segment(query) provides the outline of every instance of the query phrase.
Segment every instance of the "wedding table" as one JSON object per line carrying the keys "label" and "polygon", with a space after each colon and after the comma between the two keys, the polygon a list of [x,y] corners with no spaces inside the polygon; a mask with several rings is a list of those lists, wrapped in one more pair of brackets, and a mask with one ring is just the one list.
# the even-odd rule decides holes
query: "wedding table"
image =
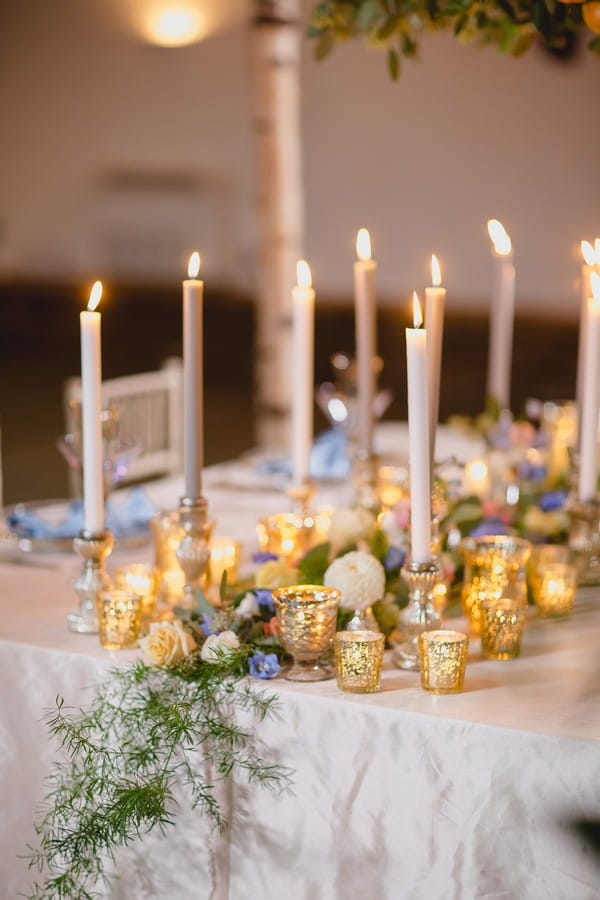
{"label": "wedding table", "polygon": [[[591,900],[600,894],[600,862],[581,836],[576,824],[600,819],[600,590],[580,590],[572,619],[561,623],[531,619],[524,635],[522,657],[506,663],[480,660],[478,640],[472,640],[464,694],[433,696],[421,691],[418,674],[395,669],[386,658],[380,694],[364,695],[341,694],[333,680],[307,686],[278,679],[254,684],[280,697],[276,715],[258,726],[265,757],[290,768],[290,785],[279,795],[240,779],[219,787],[221,803],[232,827],[215,833],[200,815],[180,808],[177,827],[164,837],[154,834],[117,855],[118,878],[108,896],[128,900],[156,898],[232,900],[289,898],[293,900],[439,900],[475,898],[483,900]],[[79,571],[80,560],[71,554],[28,558],[32,565],[0,564],[0,784],[3,800],[0,834],[1,897],[14,898],[34,879],[19,855],[34,841],[33,823],[54,752],[41,717],[59,693],[70,706],[85,702],[86,690],[110,665],[135,659],[137,651],[111,653],[101,649],[96,638],[67,632],[64,617],[77,600],[69,582]],[[285,509],[285,498],[275,491],[244,484],[237,469],[225,466],[208,471],[205,490],[219,531],[251,543],[257,516]],[[173,509],[181,487],[175,479],[146,487],[156,505]],[[113,563],[150,558],[150,548],[116,555]],[[339,497],[339,487],[321,491],[323,503]]]}

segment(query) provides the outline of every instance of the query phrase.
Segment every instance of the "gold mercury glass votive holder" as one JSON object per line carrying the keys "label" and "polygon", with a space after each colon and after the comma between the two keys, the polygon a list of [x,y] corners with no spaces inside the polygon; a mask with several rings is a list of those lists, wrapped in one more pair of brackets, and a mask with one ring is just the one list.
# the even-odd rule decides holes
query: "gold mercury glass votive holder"
{"label": "gold mercury glass votive holder", "polygon": [[128,590],[118,589],[113,589],[100,593],[96,602],[100,642],[105,649],[114,650],[130,648],[136,645],[140,628],[142,601],[140,596]]}
{"label": "gold mercury glass votive holder", "polygon": [[526,621],[526,609],[518,600],[502,598],[498,600],[486,600],[481,605],[481,642],[482,654],[484,658],[496,660],[507,660],[520,656],[521,640]]}
{"label": "gold mercury glass votive holder", "polygon": [[319,658],[331,649],[337,621],[337,610],[341,594],[337,589],[314,585],[295,585],[274,590],[272,596],[275,608],[279,633],[282,645],[293,658],[293,665],[282,672],[283,677],[289,680],[307,682],[325,680],[334,676],[334,669]]}
{"label": "gold mercury glass votive holder", "polygon": [[571,614],[574,602],[577,583],[577,570],[575,564],[563,563],[557,563],[546,566],[540,577],[539,583],[534,589],[534,600],[540,617],[565,617]]}
{"label": "gold mercury glass votive holder", "polygon": [[117,567],[114,574],[115,587],[124,590],[137,594],[141,599],[141,613],[143,617],[151,617],[155,610],[157,598],[157,578],[158,574],[156,568],[143,564],[130,564]]}
{"label": "gold mercury glass votive holder", "polygon": [[334,643],[338,687],[344,691],[360,693],[370,693],[380,690],[380,676],[384,650],[385,638],[383,634],[367,630],[357,630],[353,631],[340,631],[335,634]]}
{"label": "gold mercury glass votive holder", "polygon": [[480,538],[466,538],[459,544],[465,565],[462,592],[462,600],[463,612],[468,619],[473,632],[477,634],[481,632],[481,606],[486,601],[508,598],[525,607],[527,603],[527,564],[531,551],[531,542],[512,536],[485,536]]}
{"label": "gold mercury glass votive holder", "polygon": [[466,634],[451,630],[438,629],[422,632],[418,640],[420,660],[421,682],[423,689],[432,693],[456,693],[463,690],[469,638]]}
{"label": "gold mercury glass votive holder", "polygon": [[230,537],[222,536],[213,536],[210,542],[210,583],[214,586],[219,586],[225,571],[227,574],[227,583],[231,584],[236,581],[241,554],[241,544]]}
{"label": "gold mercury glass votive holder", "polygon": [[167,513],[161,512],[151,518],[150,524],[154,542],[155,558],[155,566],[158,571],[157,582],[157,597],[160,602],[164,602],[170,605],[175,605],[182,599],[185,580],[184,574],[177,559],[176,553],[185,531],[181,526],[178,513]]}
{"label": "gold mercury glass votive holder", "polygon": [[310,547],[313,536],[315,522],[312,515],[301,516],[295,513],[282,513],[262,517],[257,524],[257,533],[261,551],[268,552],[293,560],[302,556]]}
{"label": "gold mercury glass votive holder", "polygon": [[531,554],[528,561],[527,568],[527,578],[533,594],[534,598],[539,591],[544,573],[547,568],[556,564],[567,564],[572,562],[572,555],[568,546],[555,544],[541,544],[532,546]]}

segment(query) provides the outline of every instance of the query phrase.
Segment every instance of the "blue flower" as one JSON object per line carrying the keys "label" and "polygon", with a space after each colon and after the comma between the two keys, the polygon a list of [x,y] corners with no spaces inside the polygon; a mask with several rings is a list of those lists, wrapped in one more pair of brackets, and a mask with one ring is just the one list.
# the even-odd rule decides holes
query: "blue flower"
{"label": "blue flower", "polygon": [[542,510],[546,512],[562,508],[567,497],[567,490],[557,489],[559,490],[549,491],[542,494],[539,499],[539,505]]}
{"label": "blue flower", "polygon": [[256,598],[258,605],[267,609],[270,613],[274,613],[274,605],[272,597],[272,590],[264,588],[254,588],[253,592]]}
{"label": "blue flower", "polygon": [[252,554],[252,561],[257,564],[261,564],[270,561],[279,559],[279,555],[269,552],[265,552],[259,551]]}
{"label": "blue flower", "polygon": [[504,535],[508,534],[508,530],[505,524],[499,518],[493,517],[483,519],[470,533],[470,537],[483,537],[491,535]]}
{"label": "blue flower", "polygon": [[541,482],[546,478],[547,472],[547,468],[542,465],[538,465],[526,460],[520,463],[517,467],[519,478],[523,480],[535,482]]}
{"label": "blue flower", "polygon": [[208,636],[218,632],[214,628],[214,618],[210,616],[205,613],[202,613],[202,619],[201,628],[203,633]]}
{"label": "blue flower", "polygon": [[387,572],[392,572],[397,570],[404,564],[406,557],[406,553],[404,549],[393,546],[392,545],[387,551],[384,561],[384,567]]}
{"label": "blue flower", "polygon": [[263,679],[270,679],[276,676],[280,671],[281,667],[275,653],[266,654],[261,651],[257,651],[248,659],[249,672],[253,677]]}

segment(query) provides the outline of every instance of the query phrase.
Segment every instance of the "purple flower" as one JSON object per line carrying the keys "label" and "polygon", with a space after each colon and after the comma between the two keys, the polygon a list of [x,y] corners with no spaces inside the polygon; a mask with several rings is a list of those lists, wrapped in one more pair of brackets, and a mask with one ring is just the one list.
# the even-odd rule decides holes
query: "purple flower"
{"label": "purple flower", "polygon": [[490,517],[482,520],[470,533],[470,537],[483,537],[491,535],[504,535],[508,534],[507,526],[502,522],[500,518],[494,517]]}
{"label": "purple flower", "polygon": [[269,613],[274,613],[274,605],[272,597],[272,590],[264,588],[254,588],[253,592],[256,598],[259,607],[264,607]]}
{"label": "purple flower", "polygon": [[279,559],[279,555],[269,552],[265,552],[259,551],[252,554],[252,561],[257,564],[261,564],[270,561]]}
{"label": "purple flower", "polygon": [[546,478],[547,470],[545,466],[541,465],[537,465],[529,461],[525,460],[520,463],[517,467],[519,478],[523,480],[535,482],[541,482]]}
{"label": "purple flower", "polygon": [[393,546],[392,545],[387,551],[384,561],[384,567],[387,572],[392,572],[397,570],[404,564],[406,557],[406,553],[404,549]]}
{"label": "purple flower", "polygon": [[202,613],[202,619],[201,628],[203,633],[207,636],[217,633],[214,628],[214,621],[213,617],[206,614],[207,613]]}
{"label": "purple flower", "polygon": [[564,504],[567,497],[567,491],[559,489],[560,490],[549,491],[544,493],[540,496],[539,503],[540,508],[545,512],[546,512],[561,508]]}
{"label": "purple flower", "polygon": [[281,667],[275,653],[266,654],[261,651],[256,651],[248,660],[249,671],[252,677],[263,679],[270,679],[276,676],[280,671]]}

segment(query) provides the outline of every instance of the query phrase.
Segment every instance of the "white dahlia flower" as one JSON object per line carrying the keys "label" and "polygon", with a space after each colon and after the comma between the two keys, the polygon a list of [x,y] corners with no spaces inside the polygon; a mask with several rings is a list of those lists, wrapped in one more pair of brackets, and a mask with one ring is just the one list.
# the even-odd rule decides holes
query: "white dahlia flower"
{"label": "white dahlia flower", "polygon": [[379,561],[370,554],[360,551],[352,551],[334,560],[325,573],[324,584],[329,587],[337,588],[341,594],[340,606],[350,610],[365,609],[383,597],[385,588],[385,570]]}
{"label": "white dahlia flower", "polygon": [[331,543],[333,551],[341,550],[351,544],[355,544],[370,537],[375,530],[376,520],[372,513],[363,508],[337,508],[333,514],[328,533],[328,539]]}

